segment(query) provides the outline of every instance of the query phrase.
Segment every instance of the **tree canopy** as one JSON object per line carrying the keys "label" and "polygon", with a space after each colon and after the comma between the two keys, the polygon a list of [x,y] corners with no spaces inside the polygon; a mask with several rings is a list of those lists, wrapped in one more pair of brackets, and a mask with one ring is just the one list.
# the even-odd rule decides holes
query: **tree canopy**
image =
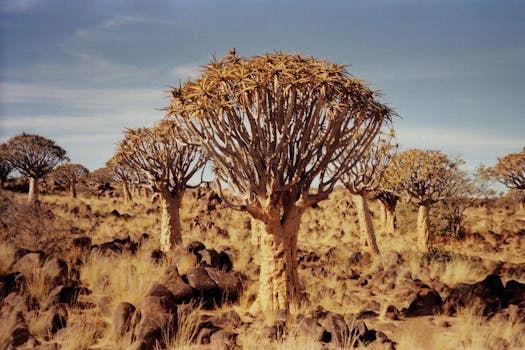
{"label": "tree canopy", "polygon": [[498,162],[495,167],[496,176],[497,180],[506,186],[511,189],[525,190],[525,147],[521,152],[509,154],[502,158],[498,158]]}

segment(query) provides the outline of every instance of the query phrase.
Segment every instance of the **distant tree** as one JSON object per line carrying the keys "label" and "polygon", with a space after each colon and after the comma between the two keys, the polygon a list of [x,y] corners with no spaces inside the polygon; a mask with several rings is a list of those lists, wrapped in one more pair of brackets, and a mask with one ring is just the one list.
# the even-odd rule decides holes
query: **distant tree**
{"label": "distant tree", "polygon": [[510,189],[525,190],[525,147],[521,152],[509,154],[502,158],[498,158],[498,162],[495,167],[496,179]]}
{"label": "distant tree", "polygon": [[393,135],[393,130],[388,134],[382,133],[378,135],[377,139],[355,164],[348,172],[342,175],[341,181],[348,190],[356,207],[360,229],[362,243],[368,245],[374,254],[379,254],[379,248],[377,244],[376,238],[368,203],[369,192],[377,190],[379,188],[382,177],[396,150],[397,146],[392,143]]}
{"label": "distant tree", "polygon": [[0,144],[0,190],[2,190],[4,186],[5,181],[7,181],[9,175],[14,168],[14,166],[9,162],[7,158],[7,154],[8,150],[6,145],[4,144]]}
{"label": "distant tree", "polygon": [[396,228],[396,207],[399,200],[400,196],[388,189],[388,183],[384,176],[381,182],[379,188],[372,192],[372,197],[379,201],[380,207],[380,217],[385,234],[386,233],[391,234],[395,232]]}
{"label": "distant tree", "polygon": [[[391,120],[392,110],[375,100],[376,96],[362,81],[349,75],[344,67],[301,55],[289,55],[282,53],[268,54],[247,59],[239,57],[233,51],[221,60],[214,60],[206,67],[198,80],[173,89],[167,118],[188,142],[199,144],[213,162],[220,196],[231,208],[246,211],[265,226],[260,233],[261,264],[258,304],[264,310],[288,309],[290,303],[298,302],[301,294],[297,268],[297,238],[302,215],[307,208],[327,198],[342,175],[352,168],[369,146],[384,124]],[[225,196],[220,187],[228,184],[229,196]],[[340,160],[340,167],[335,167],[335,160]]]}
{"label": "distant tree", "polygon": [[22,133],[9,139],[6,143],[6,146],[9,151],[6,154],[6,160],[19,171],[23,175],[29,178],[30,185],[28,199],[31,202],[37,202],[39,193],[38,182],[52,171],[57,165],[68,160],[66,156],[66,151],[59,146],[54,141],[38,135]]}
{"label": "distant tree", "polygon": [[77,195],[76,186],[78,182],[87,177],[89,170],[80,164],[65,164],[57,167],[51,174],[52,180],[57,183],[62,187],[68,189],[71,197],[76,199]]}
{"label": "distant tree", "polygon": [[420,250],[427,251],[432,245],[432,233],[429,221],[429,214],[432,205],[440,201],[460,196],[465,189],[467,181],[467,174],[459,168],[464,162],[458,159],[451,160],[439,151],[430,150],[424,151],[416,149],[412,149],[393,156],[391,164],[386,171],[386,178],[388,178],[393,190],[400,196],[419,206],[417,221],[417,240]]}
{"label": "distant tree", "polygon": [[113,156],[107,163],[106,161],[106,166],[111,170],[112,177],[116,182],[120,182],[122,186],[122,193],[125,204],[132,201],[132,195],[130,190],[130,186],[137,178],[137,174],[135,170],[126,160],[121,157]]}
{"label": "distant tree", "polygon": [[111,168],[106,166],[94,170],[90,172],[86,178],[86,182],[93,192],[99,197],[111,190],[112,188],[111,184],[118,181],[114,176],[114,174]]}
{"label": "distant tree", "polygon": [[140,128],[138,129],[128,129],[120,143],[115,158],[122,159],[138,173],[142,173],[142,177],[149,180],[151,184],[150,188],[154,189],[160,195],[161,203],[161,247],[163,251],[170,251],[173,247],[182,243],[181,225],[179,212],[185,190],[190,187],[189,182],[196,173],[201,170],[205,162],[199,147],[191,145],[183,145],[171,128],[162,129],[156,128]]}
{"label": "distant tree", "polygon": [[490,167],[486,166],[481,162],[475,169],[473,175],[473,184],[475,193],[474,193],[477,198],[480,198],[485,200],[492,199],[498,195],[497,191],[493,187],[497,176],[494,167]]}

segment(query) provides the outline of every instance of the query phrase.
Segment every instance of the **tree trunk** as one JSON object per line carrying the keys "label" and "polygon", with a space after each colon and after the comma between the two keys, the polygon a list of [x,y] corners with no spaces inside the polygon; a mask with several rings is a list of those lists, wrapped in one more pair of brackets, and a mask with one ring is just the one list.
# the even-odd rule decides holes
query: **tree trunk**
{"label": "tree trunk", "polygon": [[184,192],[176,193],[172,192],[165,188],[160,188],[161,212],[161,227],[160,238],[161,248],[164,252],[168,252],[176,246],[182,244],[182,238],[180,216],[180,209]]}
{"label": "tree trunk", "polygon": [[417,226],[417,243],[418,247],[421,251],[425,252],[429,250],[431,246],[431,240],[432,240],[429,220],[430,204],[421,204],[418,209]]}
{"label": "tree trunk", "polygon": [[132,199],[131,193],[130,191],[129,184],[127,181],[123,181],[123,193],[124,201],[125,203],[129,203]]}
{"label": "tree trunk", "polygon": [[379,205],[379,220],[383,228],[386,227],[387,219],[387,211],[386,206],[381,200],[377,200],[377,201]]}
{"label": "tree trunk", "polygon": [[39,197],[39,188],[38,179],[33,177],[30,177],[29,180],[29,185],[28,202],[34,202],[38,201]]}
{"label": "tree trunk", "polygon": [[393,234],[395,232],[396,226],[396,221],[395,206],[392,208],[388,206],[386,206],[386,215],[385,228],[385,232],[389,234]]}
{"label": "tree trunk", "polygon": [[76,186],[75,182],[71,182],[69,186],[69,192],[71,197],[73,198],[77,198],[77,195]]}
{"label": "tree trunk", "polygon": [[301,213],[299,209],[293,208],[283,215],[284,220],[280,220],[278,215],[271,218],[265,225],[265,229],[260,231],[260,278],[259,293],[257,301],[263,311],[273,311],[281,309],[289,309],[290,303],[295,303],[300,301],[301,292],[298,278],[297,237],[299,229]]}
{"label": "tree trunk", "polygon": [[360,235],[362,243],[366,243],[374,254],[380,254],[379,249],[377,243],[372,221],[368,205],[367,194],[366,190],[359,193],[351,195],[353,201],[356,207],[360,229]]}

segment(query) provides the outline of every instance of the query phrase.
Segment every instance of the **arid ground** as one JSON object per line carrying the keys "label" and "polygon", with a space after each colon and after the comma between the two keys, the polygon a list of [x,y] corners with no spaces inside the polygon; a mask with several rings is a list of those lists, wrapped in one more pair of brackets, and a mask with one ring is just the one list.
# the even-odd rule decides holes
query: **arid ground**
{"label": "arid ground", "polygon": [[377,205],[372,200],[371,207],[381,256],[372,256],[359,242],[357,218],[347,191],[339,189],[317,207],[309,209],[303,218],[299,238],[299,275],[305,291],[304,301],[288,313],[261,314],[253,304],[257,296],[259,267],[257,243],[252,234],[258,227],[247,214],[229,209],[206,192],[193,190],[184,197],[182,212],[183,244],[166,257],[159,249],[160,216],[158,204],[138,195],[129,204],[118,195],[98,197],[82,187],[76,200],[60,194],[42,195],[39,209],[27,204],[25,195],[4,191],[0,195],[0,349],[142,349],[327,349],[350,348],[385,349],[525,349],[525,209],[501,199],[474,205],[466,211],[460,235],[440,234],[438,216],[433,221],[437,232],[432,252],[423,254],[416,250],[414,233],[416,213],[409,205],[398,204],[396,233],[383,232]]}

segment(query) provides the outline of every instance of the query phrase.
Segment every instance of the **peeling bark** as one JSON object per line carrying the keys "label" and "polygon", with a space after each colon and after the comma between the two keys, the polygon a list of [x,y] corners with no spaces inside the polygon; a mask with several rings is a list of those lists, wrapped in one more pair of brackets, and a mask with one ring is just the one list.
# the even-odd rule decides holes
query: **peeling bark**
{"label": "peeling bark", "polygon": [[356,207],[359,222],[360,230],[360,234],[362,245],[366,244],[375,255],[380,254],[379,249],[377,243],[372,221],[368,205],[367,194],[366,190],[359,193],[351,195],[353,201]]}
{"label": "peeling bark", "polygon": [[259,280],[260,282],[257,302],[263,311],[273,311],[281,309],[289,309],[290,304],[300,302],[301,298],[301,289],[298,274],[297,239],[302,211],[298,208],[294,207],[288,209],[283,216],[283,220],[270,220],[265,224],[264,229],[260,231],[260,263],[261,267]]}
{"label": "peeling bark", "polygon": [[182,244],[182,237],[180,217],[180,209],[184,192],[174,193],[166,189],[161,189],[160,193],[161,209],[161,227],[160,238],[161,248],[164,252],[168,252],[175,247]]}
{"label": "peeling bark", "polygon": [[28,198],[28,202],[34,202],[38,201],[39,197],[39,188],[38,179],[33,177],[29,177],[29,187]]}
{"label": "peeling bark", "polygon": [[431,234],[429,218],[430,206],[429,204],[421,204],[418,209],[417,224],[417,241],[419,249],[424,252],[428,251],[431,247],[431,242],[432,238]]}

